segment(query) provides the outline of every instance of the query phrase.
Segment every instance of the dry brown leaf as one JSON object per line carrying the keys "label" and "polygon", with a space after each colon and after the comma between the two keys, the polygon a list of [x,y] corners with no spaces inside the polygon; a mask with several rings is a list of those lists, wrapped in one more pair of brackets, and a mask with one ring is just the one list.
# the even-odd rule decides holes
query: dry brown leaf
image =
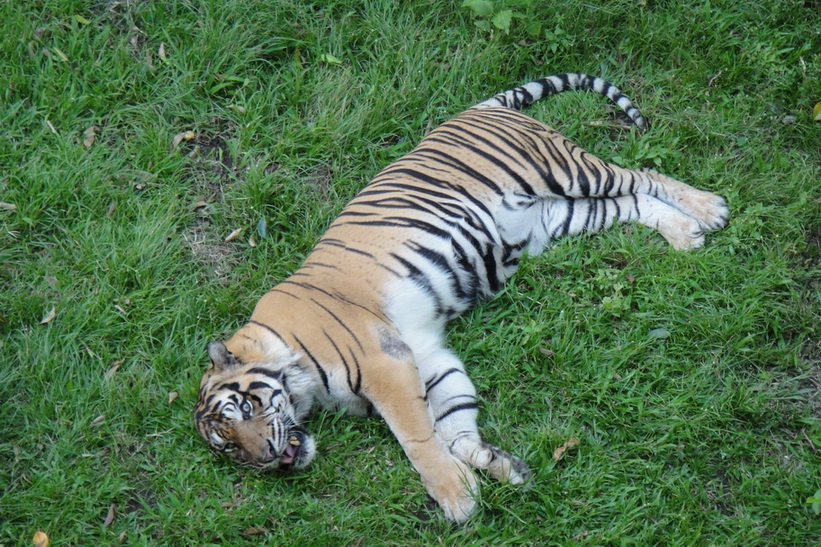
{"label": "dry brown leaf", "polygon": [[104,373],[104,378],[108,379],[115,374],[120,367],[126,360],[123,359],[113,362],[111,367]]}
{"label": "dry brown leaf", "polygon": [[231,232],[224,240],[225,242],[229,242],[233,240],[238,236],[239,236],[242,231],[242,228],[238,228]]}
{"label": "dry brown leaf", "polygon": [[17,207],[15,204],[3,202],[0,202],[0,209],[4,210],[13,211],[17,209]]}
{"label": "dry brown leaf", "polygon": [[105,418],[105,414],[102,414],[93,419],[90,424],[90,428],[98,425],[103,422]]}
{"label": "dry brown leaf", "polygon": [[105,528],[109,527],[113,523],[115,516],[116,504],[112,503],[110,506],[107,514],[104,521],[103,526]]}
{"label": "dry brown leaf", "polygon": [[40,324],[44,325],[52,321],[56,316],[56,308],[53,306],[49,312],[41,319]]}
{"label": "dry brown leaf", "polygon": [[554,461],[558,462],[564,455],[567,450],[573,447],[578,445],[580,441],[575,438],[571,438],[560,446],[554,451],[553,456]]}
{"label": "dry brown leaf", "polygon": [[257,247],[257,243],[253,235],[249,238],[249,245],[253,248]]}
{"label": "dry brown leaf", "polygon": [[205,208],[209,205],[207,201],[201,200],[200,200],[195,202],[191,205],[191,209],[194,210]]}
{"label": "dry brown leaf", "polygon": [[158,49],[158,55],[161,59],[165,61],[167,59],[165,45],[164,43],[161,43]]}
{"label": "dry brown leaf", "polygon": [[36,531],[33,537],[33,542],[35,547],[49,547],[50,543],[50,540],[47,534],[41,531]]}
{"label": "dry brown leaf", "polygon": [[178,392],[169,392],[168,399],[168,404],[170,404],[174,402],[178,397]]}
{"label": "dry brown leaf", "polygon": [[195,138],[195,133],[190,130],[181,132],[174,136],[172,140],[171,148],[172,150],[176,149],[183,140],[191,140]]}
{"label": "dry brown leaf", "polygon": [[92,125],[92,126],[87,129],[84,133],[84,137],[83,144],[85,147],[89,147],[93,144],[96,139],[96,127]]}
{"label": "dry brown leaf", "polygon": [[266,534],[267,530],[266,529],[258,526],[252,526],[242,532],[242,535],[251,536]]}

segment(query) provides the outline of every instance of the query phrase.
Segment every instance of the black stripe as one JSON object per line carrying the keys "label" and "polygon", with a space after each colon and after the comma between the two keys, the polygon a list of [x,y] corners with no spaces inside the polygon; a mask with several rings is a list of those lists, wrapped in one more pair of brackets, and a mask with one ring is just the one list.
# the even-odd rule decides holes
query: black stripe
{"label": "black stripe", "polygon": [[322,238],[317,244],[317,246],[324,244],[335,247],[340,248],[347,251],[365,256],[369,258],[375,258],[373,254],[357,249],[353,248],[345,244],[339,240],[332,238]]}
{"label": "black stripe", "polygon": [[[419,157],[408,157],[394,165],[386,175],[395,173],[408,176],[437,187],[444,187],[456,192],[468,200],[478,209],[490,216],[492,216],[486,205],[480,200],[474,196],[464,187],[445,180],[439,179],[432,176],[409,167],[403,167],[407,163],[423,163],[429,159],[420,155]],[[371,183],[371,185],[382,184],[385,183],[380,179]]]}
{"label": "black stripe", "polygon": [[248,388],[249,390],[262,389],[272,389],[272,386],[264,382],[256,381],[255,381],[250,384]]}
{"label": "black stripe", "polygon": [[325,306],[312,297],[310,300],[320,307],[327,313],[345,329],[353,339],[359,347],[361,351],[365,351],[363,346],[359,339],[353,331],[349,328],[345,322],[341,320],[338,316]]}
{"label": "black stripe", "polygon": [[327,393],[330,394],[330,392],[327,374],[326,373],[304,344],[303,344],[295,334],[293,336],[295,340],[315,367],[319,374],[321,378],[324,387]]}
{"label": "black stripe", "polygon": [[[527,159],[524,154],[525,150],[520,141],[524,135],[520,127],[516,126],[510,128],[510,131],[504,131],[507,124],[503,125],[499,124],[489,125],[496,120],[480,120],[475,119],[479,116],[461,118],[458,121],[463,125],[468,126],[480,131],[491,133],[496,139],[506,144],[509,150],[499,150],[503,155],[513,159],[514,153],[523,159]],[[516,161],[522,168],[526,167],[522,161]],[[493,147],[499,149],[498,145]],[[481,116],[484,118],[490,116]]]}
{"label": "black stripe", "polygon": [[353,383],[351,377],[351,369],[347,361],[339,348],[332,337],[323,329],[322,331],[326,338],[330,343],[338,355],[343,365],[346,370],[346,379],[350,390],[355,393]]}
{"label": "black stripe", "polygon": [[444,372],[444,373],[434,380],[432,379],[427,382],[425,386],[426,388],[426,393],[428,393],[437,385],[449,375],[455,372],[464,374],[464,372],[457,368],[451,368]]}
{"label": "black stripe", "polygon": [[348,350],[354,363],[356,369],[357,375],[357,379],[353,387],[353,391],[355,394],[359,394],[361,390],[362,377],[361,370],[358,359],[352,349],[348,346]]}
{"label": "black stripe", "polygon": [[301,299],[297,296],[279,288],[279,286],[276,287],[268,291],[270,293],[275,292],[287,295],[297,300]]}
{"label": "black stripe", "polygon": [[[307,290],[311,290],[319,292],[330,298],[349,305],[357,307],[373,315],[379,319],[384,319],[384,316],[358,303],[352,301],[339,294],[329,292],[316,285],[310,283],[293,281],[291,279],[287,279],[281,283],[283,284],[288,283]],[[395,275],[399,276],[399,274],[392,271]]]}
{"label": "black stripe", "polygon": [[449,409],[443,414],[436,418],[437,423],[442,420],[448,416],[459,411],[473,409],[478,409],[478,404],[475,402],[470,402],[468,403],[464,403],[454,406]]}
{"label": "black stripe", "polygon": [[[251,319],[247,322],[259,326],[265,329],[278,338],[281,342],[287,346],[287,344],[282,336],[278,332],[268,325],[258,321]],[[290,296],[294,296],[288,293]]]}
{"label": "black stripe", "polygon": [[419,286],[434,298],[436,314],[440,315],[443,311],[442,301],[440,297],[421,270],[412,263],[399,255],[395,253],[389,253],[389,255],[402,264],[408,271],[407,277],[414,281]]}
{"label": "black stripe", "polygon": [[[432,156],[433,161],[438,161],[450,167],[470,175],[470,176],[488,187],[500,196],[504,194],[501,188],[491,179],[483,173],[475,169],[460,159],[446,151],[434,146],[426,146],[417,150],[415,154],[423,157]],[[457,148],[461,151],[466,148],[474,151],[477,155],[484,156],[488,155],[488,153],[475,146],[471,146],[467,144],[458,142],[454,142],[454,135],[448,131],[444,131],[425,138],[425,142],[438,143]]]}

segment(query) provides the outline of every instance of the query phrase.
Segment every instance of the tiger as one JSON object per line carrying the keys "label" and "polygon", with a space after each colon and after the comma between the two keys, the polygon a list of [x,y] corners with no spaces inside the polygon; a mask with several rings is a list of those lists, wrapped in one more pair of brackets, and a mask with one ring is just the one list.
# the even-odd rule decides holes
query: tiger
{"label": "tiger", "polygon": [[248,321],[227,340],[207,344],[210,363],[201,381],[194,417],[198,432],[213,450],[241,464],[262,470],[303,470],[316,458],[316,441],[303,425],[315,404],[356,415],[379,415],[387,424],[429,493],[450,521],[462,523],[476,510],[479,488],[474,468],[503,483],[524,484],[532,475],[524,460],[485,441],[478,431],[478,394],[460,359],[445,343],[445,326],[450,320],[497,293],[516,270],[524,255],[537,255],[561,237],[596,232],[629,220],[656,229],[676,251],[702,247],[706,232],[725,227],[730,213],[725,198],[693,187],[651,169],[628,169],[599,159],[548,126],[520,111],[537,100],[571,90],[593,91],[610,99],[643,131],[647,122],[628,97],[608,81],[579,72],[547,76],[499,94],[470,108],[430,132],[413,150],[383,169],[344,207],[299,268],[259,299]]}

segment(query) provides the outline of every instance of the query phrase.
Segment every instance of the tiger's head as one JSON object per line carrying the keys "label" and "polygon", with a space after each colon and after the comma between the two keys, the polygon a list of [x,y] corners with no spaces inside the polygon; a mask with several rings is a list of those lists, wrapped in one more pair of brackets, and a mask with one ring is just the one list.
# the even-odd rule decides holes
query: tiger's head
{"label": "tiger's head", "polygon": [[297,363],[298,357],[279,342],[274,350],[266,342],[241,330],[226,344],[214,341],[208,345],[208,353],[211,363],[201,382],[195,420],[198,431],[215,452],[224,454],[238,463],[265,470],[306,468],[315,456],[315,443],[312,437],[299,423],[309,410],[311,399],[306,390],[306,380]]}

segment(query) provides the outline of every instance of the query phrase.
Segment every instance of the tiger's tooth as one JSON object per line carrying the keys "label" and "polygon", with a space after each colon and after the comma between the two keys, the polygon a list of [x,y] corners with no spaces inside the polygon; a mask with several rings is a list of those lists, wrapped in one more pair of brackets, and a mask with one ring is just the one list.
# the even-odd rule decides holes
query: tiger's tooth
{"label": "tiger's tooth", "polygon": [[293,446],[299,446],[302,444],[296,436],[291,436],[289,439],[289,444]]}

